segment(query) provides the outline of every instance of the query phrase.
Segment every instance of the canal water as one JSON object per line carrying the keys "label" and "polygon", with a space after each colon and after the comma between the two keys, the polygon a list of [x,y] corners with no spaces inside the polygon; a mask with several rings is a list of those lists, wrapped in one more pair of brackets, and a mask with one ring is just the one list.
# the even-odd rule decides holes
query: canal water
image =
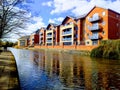
{"label": "canal water", "polygon": [[61,52],[46,50],[35,51],[29,50],[15,49],[11,48],[10,50],[11,50],[15,57],[18,69],[19,76],[20,80],[21,89],[24,90],[120,90],[120,61],[118,60],[113,60],[97,59],[84,56],[80,56],[79,54],[75,54],[63,52]]}

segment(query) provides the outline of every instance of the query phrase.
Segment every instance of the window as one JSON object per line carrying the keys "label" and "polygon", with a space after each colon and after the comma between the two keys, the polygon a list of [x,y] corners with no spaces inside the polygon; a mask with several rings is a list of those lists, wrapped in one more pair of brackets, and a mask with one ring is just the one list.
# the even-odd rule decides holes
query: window
{"label": "window", "polygon": [[119,24],[119,23],[117,23],[116,25],[118,28]]}
{"label": "window", "polygon": [[93,45],[97,45],[98,44],[98,40],[96,40],[92,42]]}
{"label": "window", "polygon": [[105,35],[105,31],[102,31],[102,34]]}
{"label": "window", "polygon": [[104,17],[106,13],[104,12],[106,11],[102,12],[102,14]]}
{"label": "window", "polygon": [[89,36],[89,33],[86,35]]}
{"label": "window", "polygon": [[119,18],[119,15],[116,15],[117,18]]}
{"label": "window", "polygon": [[87,44],[89,44],[89,41],[87,41]]}
{"label": "window", "polygon": [[77,25],[76,27],[74,27],[77,32],[78,28]]}
{"label": "window", "polygon": [[102,25],[105,25],[105,21],[104,22],[103,20]]}
{"label": "window", "polygon": [[100,14],[96,13],[92,16],[94,17],[98,17],[99,15]]}

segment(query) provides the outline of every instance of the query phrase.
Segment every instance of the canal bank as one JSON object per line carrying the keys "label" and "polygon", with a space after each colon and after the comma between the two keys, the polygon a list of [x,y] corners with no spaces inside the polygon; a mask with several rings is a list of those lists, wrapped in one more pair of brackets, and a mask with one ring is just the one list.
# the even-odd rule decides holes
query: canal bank
{"label": "canal bank", "polygon": [[7,51],[5,52],[1,52],[0,55],[0,90],[20,90],[20,86],[19,81],[18,73],[15,60],[14,57],[11,52]]}
{"label": "canal bank", "polygon": [[63,53],[76,54],[82,55],[85,56],[90,56],[90,52],[92,51],[86,50],[73,50],[65,49],[61,49],[47,48],[28,48],[26,49],[38,51],[44,50],[49,51],[57,51]]}

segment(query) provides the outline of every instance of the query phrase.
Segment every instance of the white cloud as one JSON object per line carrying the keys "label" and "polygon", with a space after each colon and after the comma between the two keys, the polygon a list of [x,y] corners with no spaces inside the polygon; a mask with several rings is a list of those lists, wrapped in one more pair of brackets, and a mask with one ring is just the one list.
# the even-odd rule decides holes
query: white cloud
{"label": "white cloud", "polygon": [[[43,22],[43,18],[40,16],[40,17],[33,17],[32,20],[33,21],[32,23],[29,23],[27,24],[27,29],[25,31],[26,34],[30,34],[38,29],[40,29],[41,27],[45,27],[45,23]],[[33,22],[35,22],[33,23]],[[23,31],[24,32],[24,31]]]}
{"label": "white cloud", "polygon": [[50,2],[46,2],[42,3],[43,6],[47,6],[51,7],[52,5],[52,1],[48,1]]}
{"label": "white cloud", "polygon": [[72,0],[74,1],[68,0],[53,0],[51,3],[54,5],[49,5],[47,1],[45,5],[45,2],[44,5],[50,6],[54,8],[51,12],[51,14],[53,14],[60,13],[58,14],[63,13],[67,11],[70,11],[71,12],[76,16],[87,13],[90,9],[91,10],[92,7],[96,5],[97,6],[105,8],[109,8],[120,13],[120,0],[117,0],[113,2],[112,0],[92,0],[88,2],[87,0]]}
{"label": "white cloud", "polygon": [[52,23],[61,23],[62,22],[64,18],[62,17],[58,17],[60,18],[49,19],[49,21],[47,22]]}

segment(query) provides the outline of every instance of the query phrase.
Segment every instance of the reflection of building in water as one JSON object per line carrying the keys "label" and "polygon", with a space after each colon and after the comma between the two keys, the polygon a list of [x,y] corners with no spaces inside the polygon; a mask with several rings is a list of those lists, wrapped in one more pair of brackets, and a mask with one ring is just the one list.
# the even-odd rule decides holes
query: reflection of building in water
{"label": "reflection of building in water", "polygon": [[119,82],[120,78],[120,70],[119,69],[115,69],[119,67],[119,63],[118,66],[116,65],[115,64],[116,68],[115,66],[114,68],[114,63],[109,63],[109,61],[105,61],[107,62],[103,61],[106,63],[100,63],[100,62],[96,65],[100,68],[98,68],[99,73],[98,71],[98,76],[99,84],[98,82],[99,87],[104,88],[106,90],[119,90],[120,88],[120,80]]}
{"label": "reflection of building in water", "polygon": [[52,69],[53,67],[52,71],[53,69],[53,73],[56,73],[54,74],[59,75],[59,66],[60,68],[59,63],[59,53],[54,52],[53,55],[53,64]]}
{"label": "reflection of building in water", "polygon": [[92,77],[94,78],[96,76],[92,76],[92,71],[93,71],[92,64],[92,60],[84,57],[83,60],[83,64],[84,68],[83,66],[85,80],[85,86],[87,90],[93,90],[92,87],[93,84],[94,86],[94,83],[92,83]]}
{"label": "reflection of building in water", "polygon": [[73,59],[72,55],[70,55],[66,53],[62,54],[64,53],[60,53],[59,58],[60,56],[60,76],[59,74],[62,84],[63,82],[65,86],[73,87]]}
{"label": "reflection of building in water", "polygon": [[67,53],[61,53],[53,51],[46,50],[48,51],[34,52],[34,61],[38,63],[39,67],[41,67],[47,74],[51,79],[58,77],[59,77],[58,82],[60,82],[64,86],[69,89],[70,88],[72,88],[84,90],[102,90],[100,89],[107,90],[112,90],[112,88],[114,88],[113,90],[119,90],[120,87],[119,82],[120,79],[119,74],[120,76],[119,69],[117,72],[116,68],[120,67],[114,67],[110,65],[108,61],[106,64],[104,60],[104,63],[99,61],[99,62],[95,60],[92,60],[88,57],[81,56]]}
{"label": "reflection of building in water", "polygon": [[38,58],[40,58],[40,64],[39,65],[44,71],[45,67],[45,51],[44,50],[40,52],[41,54],[42,55]]}
{"label": "reflection of building in water", "polygon": [[58,76],[59,72],[59,58],[58,54],[59,56],[58,52],[57,54],[53,52],[46,51],[45,54],[45,70],[47,71],[48,75],[52,76],[53,74],[57,74]]}
{"label": "reflection of building in water", "polygon": [[34,59],[33,60],[36,65],[39,65],[39,53],[36,51],[32,52],[34,53]]}
{"label": "reflection of building in water", "polygon": [[84,70],[83,64],[83,60],[82,60],[76,56],[73,56],[74,63],[73,70],[74,77],[73,78],[74,85],[82,89],[85,89],[85,80],[84,73],[85,75],[83,68]]}

